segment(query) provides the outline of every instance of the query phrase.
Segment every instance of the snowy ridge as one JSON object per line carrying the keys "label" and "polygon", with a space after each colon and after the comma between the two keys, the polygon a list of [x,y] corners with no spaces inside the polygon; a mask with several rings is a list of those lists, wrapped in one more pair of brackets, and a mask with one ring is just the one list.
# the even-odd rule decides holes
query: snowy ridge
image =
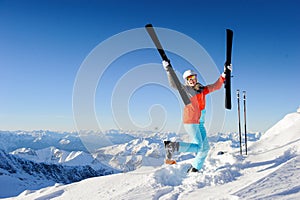
{"label": "snowy ridge", "polygon": [[[85,140],[85,135],[89,136],[88,140],[92,140],[98,148],[100,148],[114,144],[119,144],[130,141],[142,133],[138,132],[134,132],[134,135],[129,135],[127,132],[121,131],[112,130],[104,132],[86,131],[81,131],[80,133],[74,132],[60,132],[46,131],[40,130],[38,131],[0,131],[0,149],[10,152],[20,148],[43,149],[50,147],[54,147],[61,150],[70,151],[81,151],[88,152],[86,147],[82,140]],[[93,141],[94,138],[100,138],[96,140],[98,141]],[[105,143],[105,141],[109,141],[109,143]],[[101,138],[102,135],[105,139]]]}
{"label": "snowy ridge", "polygon": [[0,131],[0,149],[7,151],[5,152],[10,152],[21,148],[42,149],[50,147],[55,147],[59,149],[69,151],[78,150],[83,151],[87,151],[85,147],[81,141],[79,135],[76,133],[67,133],[65,132],[61,133],[59,132],[45,131],[39,130],[41,131]]}
{"label": "snowy ridge", "polygon": [[70,152],[58,149],[54,147],[49,147],[44,149],[34,150],[30,148],[21,148],[11,152],[12,155],[15,155],[21,158],[33,161],[34,162],[40,163],[55,164],[62,164],[66,166],[84,166],[88,165],[94,169],[96,170],[107,167],[94,158],[92,154],[81,151],[72,151]]}
{"label": "snowy ridge", "polygon": [[[249,134],[248,156],[239,156],[237,134],[221,134],[210,138],[211,148],[203,170],[199,173],[187,174],[186,171],[191,162],[191,154],[177,154],[178,165],[163,165],[164,154],[162,140],[167,139],[183,138],[172,133],[126,133],[129,140],[122,142],[118,141],[114,144],[96,149],[92,156],[100,162],[128,172],[86,179],[82,181],[66,185],[56,185],[35,191],[26,190],[16,197],[10,199],[109,199],[232,199],[300,199],[300,186],[299,182],[300,174],[300,113],[290,113],[264,134],[256,133]],[[122,138],[123,131],[113,131],[116,138]],[[68,158],[81,154],[74,151]],[[219,154],[221,150],[225,154]]]}
{"label": "snowy ridge", "polygon": [[87,178],[105,175],[115,173],[117,172],[107,167],[102,167],[101,169],[95,170],[89,166],[77,166],[75,167],[51,164],[42,163],[38,163],[20,158],[13,155],[8,154],[2,150],[0,150],[0,180],[1,184],[0,193],[0,197],[10,196],[14,196],[16,193],[20,193],[26,189],[36,189],[56,184],[54,183],[66,184],[79,181]]}

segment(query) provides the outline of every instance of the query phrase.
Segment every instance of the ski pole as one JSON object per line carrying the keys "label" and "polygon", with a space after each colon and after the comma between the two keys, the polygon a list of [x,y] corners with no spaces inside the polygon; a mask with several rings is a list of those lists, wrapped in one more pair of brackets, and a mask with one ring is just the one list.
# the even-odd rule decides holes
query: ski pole
{"label": "ski pole", "polygon": [[243,95],[244,109],[244,128],[245,134],[244,132],[245,136],[245,144],[246,156],[247,154],[247,135],[246,120],[246,91],[243,91]]}
{"label": "ski pole", "polygon": [[242,143],[241,139],[242,140],[241,134],[241,130],[240,115],[240,92],[241,91],[237,90],[237,94],[238,108],[238,120],[239,134],[240,148],[240,155],[242,155]]}

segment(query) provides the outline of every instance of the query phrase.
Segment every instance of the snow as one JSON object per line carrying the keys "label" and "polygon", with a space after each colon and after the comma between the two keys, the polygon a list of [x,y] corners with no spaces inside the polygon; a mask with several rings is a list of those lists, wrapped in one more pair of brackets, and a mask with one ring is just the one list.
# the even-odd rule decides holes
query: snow
{"label": "snow", "polygon": [[[248,155],[240,155],[239,148],[238,133],[221,133],[210,138],[211,149],[203,169],[198,173],[187,174],[186,171],[190,165],[192,157],[190,154],[177,154],[178,163],[174,165],[163,165],[164,150],[162,140],[178,138],[182,140],[183,136],[172,133],[130,132],[116,131],[108,132],[109,137],[114,138],[110,146],[106,143],[92,153],[92,157],[86,158],[91,155],[86,152],[76,151],[67,152],[51,147],[35,150],[28,148],[19,148],[12,152],[19,156],[34,157],[36,161],[46,160],[51,163],[51,157],[57,152],[61,152],[60,156],[61,163],[69,163],[73,160],[80,157],[75,163],[83,162],[92,165],[92,158],[96,158],[99,163],[111,166],[125,172],[104,176],[91,178],[65,185],[57,184],[36,190],[26,190],[17,196],[7,199],[37,199],[41,200],[50,199],[150,199],[187,199],[191,200],[204,199],[300,199],[300,185],[299,181],[300,175],[300,112],[295,112],[287,115],[265,133],[248,133]],[[16,179],[12,179],[6,175],[2,175],[0,170],[0,183],[8,190],[14,186]],[[41,151],[45,154],[36,160],[36,155],[42,155]],[[44,138],[39,136],[40,141]]]}
{"label": "snow", "polygon": [[30,148],[20,148],[10,153],[14,155],[18,155],[18,157],[25,158],[25,159],[40,163],[57,164],[63,164],[69,166],[75,166],[86,165],[89,163],[94,169],[98,169],[99,167],[95,165],[92,164],[95,160],[91,154],[81,151],[72,151],[70,152],[58,149],[54,147],[51,147],[47,148],[38,150],[34,150]]}

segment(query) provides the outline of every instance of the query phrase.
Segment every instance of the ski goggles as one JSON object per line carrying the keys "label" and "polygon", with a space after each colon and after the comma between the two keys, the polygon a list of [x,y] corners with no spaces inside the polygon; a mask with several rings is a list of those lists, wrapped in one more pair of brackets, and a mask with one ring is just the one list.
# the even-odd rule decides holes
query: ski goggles
{"label": "ski goggles", "polygon": [[196,75],[193,75],[189,76],[186,78],[188,80],[186,81],[195,80],[197,79],[197,76]]}

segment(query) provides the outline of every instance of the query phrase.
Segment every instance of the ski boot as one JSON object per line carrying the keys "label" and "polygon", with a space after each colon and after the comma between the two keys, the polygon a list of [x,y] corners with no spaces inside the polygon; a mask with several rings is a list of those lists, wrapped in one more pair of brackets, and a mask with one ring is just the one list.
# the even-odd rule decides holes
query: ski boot
{"label": "ski boot", "polygon": [[187,171],[187,173],[195,172],[199,172],[199,170],[195,168],[191,165],[191,166]]}
{"label": "ski boot", "polygon": [[164,141],[164,144],[166,152],[166,156],[165,163],[168,164],[173,165],[171,164],[176,164],[176,160],[172,159],[173,155],[176,150],[177,152],[179,148],[179,144],[178,142]]}

